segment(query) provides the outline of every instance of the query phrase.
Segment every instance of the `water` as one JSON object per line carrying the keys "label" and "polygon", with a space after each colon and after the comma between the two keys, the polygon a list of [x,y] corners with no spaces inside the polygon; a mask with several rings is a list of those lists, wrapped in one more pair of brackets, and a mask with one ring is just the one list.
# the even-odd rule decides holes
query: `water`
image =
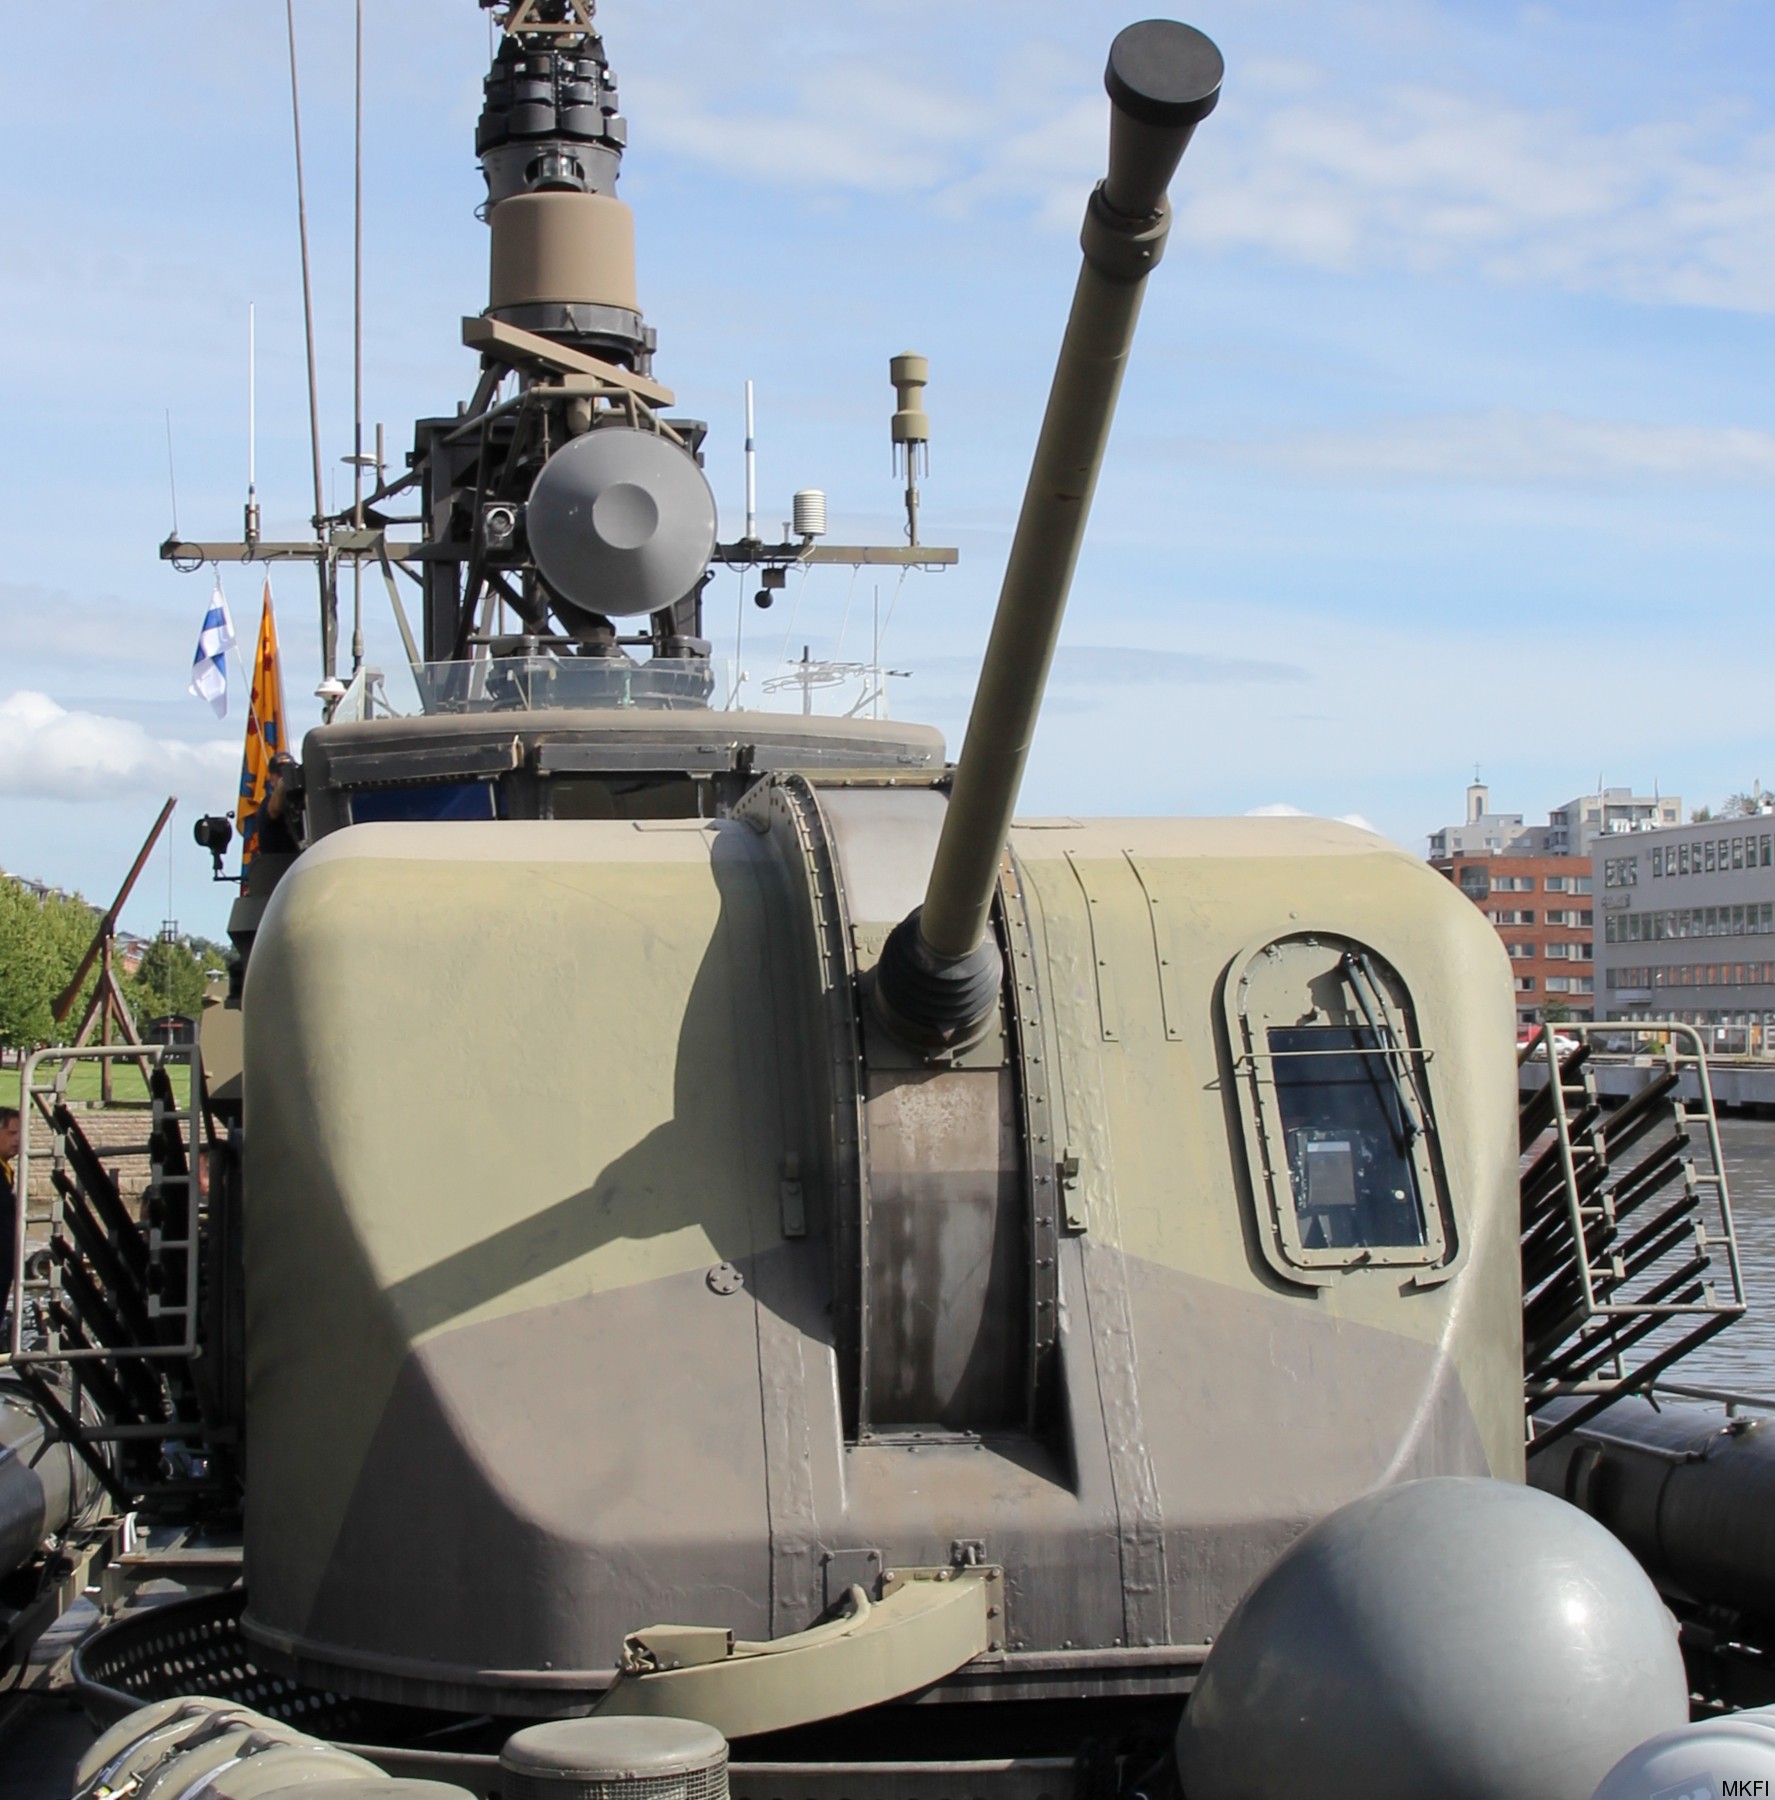
{"label": "water", "polygon": [[1748,1315],[1671,1370],[1669,1378],[1679,1382],[1734,1388],[1775,1398],[1775,1119],[1721,1117],[1720,1129],[1749,1311]]}

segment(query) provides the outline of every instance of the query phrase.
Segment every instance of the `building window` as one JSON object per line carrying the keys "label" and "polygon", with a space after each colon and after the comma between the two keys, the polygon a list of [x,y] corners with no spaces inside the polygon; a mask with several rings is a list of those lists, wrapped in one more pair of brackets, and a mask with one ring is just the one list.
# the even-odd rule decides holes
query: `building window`
{"label": "building window", "polygon": [[1537,978],[1532,975],[1515,977],[1515,987],[1518,992],[1534,992],[1537,985]]}
{"label": "building window", "polygon": [[1662,847],[1654,847],[1652,854],[1652,874],[1654,878],[1661,878],[1665,872],[1664,864],[1665,852]]}
{"label": "building window", "polygon": [[1563,975],[1549,975],[1546,979],[1546,990],[1551,993],[1563,993],[1571,990],[1571,978]]}
{"label": "building window", "polygon": [[1703,872],[1711,873],[1716,871],[1716,845],[1714,840],[1708,840],[1705,844],[1703,850]]}
{"label": "building window", "polygon": [[1732,869],[1737,870],[1744,868],[1744,839],[1735,837],[1732,841]]}
{"label": "building window", "polygon": [[1770,834],[1763,834],[1760,838],[1760,863],[1762,867],[1771,867],[1772,841]]}
{"label": "building window", "polygon": [[1629,857],[1607,858],[1604,863],[1605,887],[1617,887],[1636,886],[1638,879],[1638,856]]}
{"label": "building window", "polygon": [[1571,992],[1578,994],[1594,994],[1594,976],[1575,976],[1571,978]]}
{"label": "building window", "polygon": [[1678,847],[1679,871],[1681,875],[1686,876],[1691,873],[1691,846],[1685,843]]}

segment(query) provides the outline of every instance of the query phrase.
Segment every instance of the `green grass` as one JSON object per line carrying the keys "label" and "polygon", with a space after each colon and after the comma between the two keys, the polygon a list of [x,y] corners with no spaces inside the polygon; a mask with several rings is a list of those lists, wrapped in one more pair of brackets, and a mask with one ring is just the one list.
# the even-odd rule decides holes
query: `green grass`
{"label": "green grass", "polygon": [[[97,1102],[101,1096],[101,1071],[97,1061],[82,1059],[73,1064],[66,1091],[70,1099],[77,1102]],[[114,1062],[112,1072],[113,1100],[146,1102],[148,1095],[146,1082],[133,1061]],[[17,1106],[22,1074],[21,1067],[13,1066],[0,1071],[0,1104]],[[181,1107],[189,1102],[189,1071],[184,1065],[174,1065],[169,1070],[175,1095]],[[55,1077],[57,1066],[46,1060],[37,1070],[39,1086]]]}

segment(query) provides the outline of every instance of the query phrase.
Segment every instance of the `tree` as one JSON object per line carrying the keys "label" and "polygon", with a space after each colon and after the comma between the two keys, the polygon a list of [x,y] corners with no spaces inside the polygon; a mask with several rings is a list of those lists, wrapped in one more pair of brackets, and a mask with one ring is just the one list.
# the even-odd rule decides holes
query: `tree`
{"label": "tree", "polygon": [[1690,823],[1700,823],[1711,822],[1715,816],[1710,806],[1704,805],[1691,810],[1690,817]]}
{"label": "tree", "polygon": [[19,1049],[33,1049],[54,1033],[49,1001],[67,976],[65,972],[58,981],[61,963],[43,916],[43,903],[13,880],[0,880],[0,1044]]}
{"label": "tree", "polygon": [[208,977],[222,965],[219,956],[201,957],[186,942],[157,939],[146,951],[136,972],[126,983],[126,997],[141,1026],[149,1018],[173,1013],[195,1017],[200,1012]]}

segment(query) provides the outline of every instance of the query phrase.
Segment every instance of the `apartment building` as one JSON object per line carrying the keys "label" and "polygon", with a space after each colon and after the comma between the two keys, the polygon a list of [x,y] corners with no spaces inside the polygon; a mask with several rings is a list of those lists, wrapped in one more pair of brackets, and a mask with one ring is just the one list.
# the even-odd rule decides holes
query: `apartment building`
{"label": "apartment building", "polygon": [[1434,863],[1448,857],[1486,852],[1593,856],[1598,838],[1676,825],[1682,820],[1681,796],[1637,795],[1624,786],[1601,787],[1594,793],[1577,797],[1550,811],[1545,825],[1528,825],[1521,814],[1493,813],[1488,788],[1477,780],[1467,788],[1467,816],[1461,825],[1447,826],[1430,835],[1429,857]]}
{"label": "apartment building", "polygon": [[1569,854],[1594,858],[1600,854],[1597,839],[1680,825],[1683,816],[1680,796],[1636,795],[1627,787],[1599,787],[1596,793],[1575,797],[1549,813],[1545,848],[1554,854]]}

